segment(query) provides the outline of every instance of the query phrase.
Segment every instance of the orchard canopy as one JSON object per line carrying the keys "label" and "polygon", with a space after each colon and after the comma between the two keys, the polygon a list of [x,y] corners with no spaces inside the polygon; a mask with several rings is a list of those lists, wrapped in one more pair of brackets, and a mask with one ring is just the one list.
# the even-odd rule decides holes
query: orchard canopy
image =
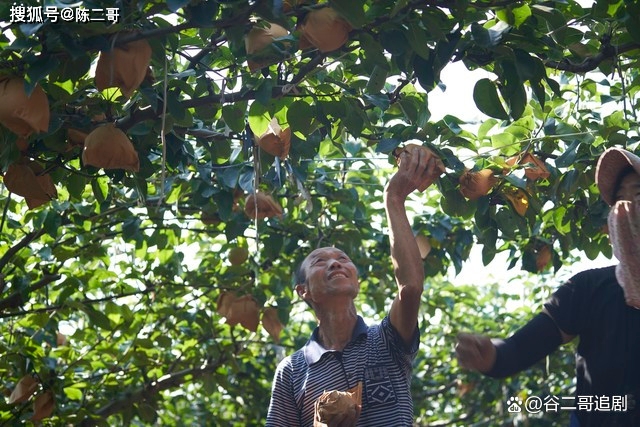
{"label": "orchard canopy", "polygon": [[[482,264],[506,254],[507,268],[529,272],[553,286],[553,273],[574,257],[611,256],[605,227],[607,210],[593,181],[597,157],[609,146],[637,147],[640,98],[640,3],[628,0],[567,1],[455,0],[297,0],[27,1],[0,4],[0,326],[0,425],[41,422],[50,425],[261,425],[265,418],[276,362],[305,342],[314,322],[292,290],[292,270],[313,247],[332,244],[346,250],[361,271],[362,289],[356,304],[370,320],[383,316],[394,290],[381,192],[396,166],[395,154],[409,144],[423,145],[440,156],[446,170],[435,186],[411,196],[411,221],[423,251],[427,280],[420,326],[424,336],[413,385],[417,423],[436,425],[507,422],[500,383],[461,372],[451,356],[453,337],[460,328],[506,333],[517,318],[504,309],[509,295],[446,279],[446,272],[461,272],[473,246],[481,248]],[[445,106],[429,102],[429,93],[448,91],[440,79],[454,62],[483,72],[474,84],[471,106],[449,98],[447,103],[476,111],[481,120],[469,124],[454,114],[432,117]],[[519,390],[565,392],[571,385],[571,356],[552,359],[555,369],[532,376]],[[524,315],[536,310],[545,288],[535,287]]]}

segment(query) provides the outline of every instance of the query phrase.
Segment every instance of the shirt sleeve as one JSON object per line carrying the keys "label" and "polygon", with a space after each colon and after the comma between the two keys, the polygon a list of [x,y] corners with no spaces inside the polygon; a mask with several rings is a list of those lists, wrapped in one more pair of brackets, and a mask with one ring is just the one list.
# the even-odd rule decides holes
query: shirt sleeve
{"label": "shirt sleeve", "polygon": [[569,335],[579,335],[582,331],[583,326],[587,321],[586,316],[588,315],[586,307],[589,307],[589,284],[590,282],[588,272],[583,272],[577,274],[570,279],[556,290],[544,306],[560,330]]}
{"label": "shirt sleeve", "polygon": [[292,370],[291,358],[285,358],[278,366],[275,373],[272,388],[272,392],[265,427],[287,427],[300,425],[299,412],[297,408],[293,391],[292,374]]}
{"label": "shirt sleeve", "polygon": [[389,317],[387,315],[382,322],[382,330],[384,331],[385,339],[392,353],[396,355],[400,355],[404,362],[410,365],[412,361],[417,353],[419,346],[420,334],[417,324],[414,332],[410,344],[406,344],[391,322]]}

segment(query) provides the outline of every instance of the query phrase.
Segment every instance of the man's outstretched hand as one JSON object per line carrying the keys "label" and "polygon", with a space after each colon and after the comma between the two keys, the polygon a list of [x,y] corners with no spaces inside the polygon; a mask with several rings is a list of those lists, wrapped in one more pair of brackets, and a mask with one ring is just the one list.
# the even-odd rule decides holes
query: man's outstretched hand
{"label": "man's outstretched hand", "polygon": [[417,189],[423,191],[434,182],[444,171],[444,166],[440,158],[427,148],[417,145],[407,145],[401,152],[398,158],[398,170],[390,180],[387,185],[386,191],[387,195],[396,197],[400,200],[405,200],[408,195]]}
{"label": "man's outstretched hand", "polygon": [[462,368],[485,373],[492,369],[496,359],[496,349],[490,338],[485,336],[466,333],[460,333],[457,337],[456,354],[459,364]]}

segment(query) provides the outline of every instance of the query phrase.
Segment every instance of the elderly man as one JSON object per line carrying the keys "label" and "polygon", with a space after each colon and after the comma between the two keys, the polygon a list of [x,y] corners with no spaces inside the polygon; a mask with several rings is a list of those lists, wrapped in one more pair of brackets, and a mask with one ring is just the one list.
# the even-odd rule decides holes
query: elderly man
{"label": "elderly man", "polygon": [[[527,368],[551,353],[560,345],[579,337],[576,359],[576,410],[571,415],[570,427],[619,426],[640,426],[640,158],[625,149],[610,148],[601,155],[597,164],[596,181],[603,199],[611,208],[608,219],[609,235],[618,264],[613,266],[583,271],[558,288],[539,314],[508,339],[503,340],[465,333],[459,334],[456,351],[460,366],[498,378],[507,377]],[[589,411],[589,405],[578,405],[579,396],[592,401],[594,405]]]}
{"label": "elderly man", "polygon": [[[424,278],[423,263],[406,214],[405,203],[407,196],[415,190],[430,185],[442,171],[435,156],[429,150],[418,149],[401,152],[398,170],[386,186],[384,196],[390,236],[391,254],[398,290],[387,316],[378,324],[369,327],[357,313],[354,300],[359,291],[359,282],[356,268],[347,255],[337,248],[325,247],[314,250],[304,260],[296,273],[296,292],[314,311],[318,325],[305,346],[286,358],[278,365],[273,382],[272,393],[266,426],[354,426],[411,426],[413,417],[412,400],[410,392],[411,364],[418,348],[419,340],[417,321]],[[324,391],[352,392],[354,406],[343,410],[338,405],[331,409],[338,413],[330,420],[322,419],[318,414],[319,399]]]}

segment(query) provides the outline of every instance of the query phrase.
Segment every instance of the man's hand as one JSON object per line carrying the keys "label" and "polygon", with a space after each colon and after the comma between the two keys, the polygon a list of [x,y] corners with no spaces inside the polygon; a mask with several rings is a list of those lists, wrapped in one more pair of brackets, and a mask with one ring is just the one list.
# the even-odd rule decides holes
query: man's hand
{"label": "man's hand", "polygon": [[443,166],[441,160],[431,151],[423,147],[416,145],[402,151],[398,159],[398,170],[390,180],[387,186],[385,194],[387,196],[395,197],[397,201],[404,201],[408,195],[417,189],[422,191],[432,184],[443,172]]}
{"label": "man's hand", "polygon": [[496,360],[496,348],[489,337],[465,333],[460,333],[457,337],[457,344],[455,350],[459,365],[463,368],[480,372],[485,373],[492,369]]}

